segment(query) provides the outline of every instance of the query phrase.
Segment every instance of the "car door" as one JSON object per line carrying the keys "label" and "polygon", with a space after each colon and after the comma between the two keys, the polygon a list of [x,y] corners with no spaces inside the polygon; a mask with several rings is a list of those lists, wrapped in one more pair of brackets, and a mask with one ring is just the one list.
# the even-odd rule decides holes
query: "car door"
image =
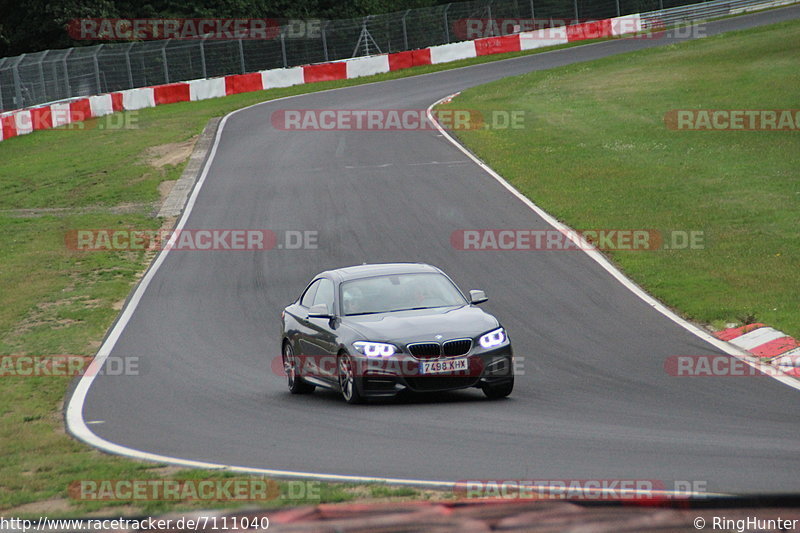
{"label": "car door", "polygon": [[[309,346],[313,351],[310,355],[314,360],[316,371],[320,378],[333,382],[337,379],[336,357],[338,349],[338,338],[335,330],[337,323],[336,318],[309,317],[307,321],[310,332],[308,340]],[[315,294],[313,305],[324,304],[331,316],[336,315],[335,298],[335,283],[327,278],[321,278],[319,286]]]}
{"label": "car door", "polygon": [[320,284],[321,280],[317,279],[310,284],[305,291],[294,308],[292,313],[296,323],[296,345],[295,349],[298,360],[301,375],[308,376],[317,376],[316,366],[316,362],[312,357],[315,351],[314,335],[316,335],[316,331],[310,322],[308,315],[310,308],[313,304],[315,296]]}

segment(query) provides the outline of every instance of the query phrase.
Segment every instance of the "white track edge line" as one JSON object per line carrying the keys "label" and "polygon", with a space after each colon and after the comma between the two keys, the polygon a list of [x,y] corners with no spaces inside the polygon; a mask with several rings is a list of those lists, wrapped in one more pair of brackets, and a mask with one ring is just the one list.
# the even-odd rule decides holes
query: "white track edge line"
{"label": "white track edge line", "polygon": [[728,354],[737,358],[788,386],[800,391],[800,381],[786,375],[776,375],[775,367],[761,363],[757,358],[727,342],[721,340],[681,317],[650,295],[624,274],[590,243],[578,235],[578,232],[559,221],[541,208],[465,147],[444,129],[435,118],[432,111],[435,106],[461,93],[457,92],[444,97],[430,105],[426,111],[427,117],[445,138],[487,173],[550,225],[563,233],[583,251],[618,281],[651,307],[690,332]]}

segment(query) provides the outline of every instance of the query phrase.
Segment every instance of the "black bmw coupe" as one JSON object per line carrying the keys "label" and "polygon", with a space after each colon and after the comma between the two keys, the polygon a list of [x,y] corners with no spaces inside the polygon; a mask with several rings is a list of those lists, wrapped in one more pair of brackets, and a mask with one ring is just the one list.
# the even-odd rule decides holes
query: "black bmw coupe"
{"label": "black bmw coupe", "polygon": [[429,392],[478,387],[490,398],[504,398],[512,392],[514,381],[512,350],[507,333],[495,317],[475,306],[488,300],[482,290],[470,290],[468,299],[447,275],[434,266],[415,263],[368,264],[327,271],[315,276],[296,301],[284,309],[282,316],[282,357],[290,391],[295,394],[310,393],[318,386],[339,391],[347,403],[358,403],[367,398],[394,396],[403,391]]}

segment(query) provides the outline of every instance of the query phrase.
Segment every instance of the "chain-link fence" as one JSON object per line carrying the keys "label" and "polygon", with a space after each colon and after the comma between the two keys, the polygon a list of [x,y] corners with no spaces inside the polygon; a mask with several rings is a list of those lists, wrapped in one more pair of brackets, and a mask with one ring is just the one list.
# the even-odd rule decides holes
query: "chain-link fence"
{"label": "chain-link fence", "polygon": [[[627,14],[661,10],[690,3],[695,0],[475,0],[354,19],[320,21],[314,36],[296,37],[286,25],[271,39],[231,39],[221,40],[205,38],[114,43],[47,51],[0,59],[0,110],[11,110],[73,97],[87,96],[139,87],[344,59],[352,57],[422,48],[475,38],[465,32],[467,21],[477,21],[482,30],[479,36],[491,36],[504,31],[486,22],[513,18],[525,22],[535,21],[536,27],[570,24],[582,20],[602,19]],[[755,4],[765,0],[738,0]],[[724,3],[728,0],[717,0],[708,4]]]}

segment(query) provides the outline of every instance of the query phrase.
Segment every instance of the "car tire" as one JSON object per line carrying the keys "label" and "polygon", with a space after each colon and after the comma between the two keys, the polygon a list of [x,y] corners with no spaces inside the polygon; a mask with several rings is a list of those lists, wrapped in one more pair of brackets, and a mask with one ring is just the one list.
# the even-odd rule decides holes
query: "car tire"
{"label": "car tire", "polygon": [[306,382],[298,375],[297,368],[297,359],[295,358],[293,348],[289,342],[285,342],[283,348],[283,358],[284,370],[287,376],[287,382],[289,390],[292,394],[306,394],[315,391],[315,386]]}
{"label": "car tire", "polygon": [[357,404],[363,402],[363,398],[359,391],[357,381],[353,369],[353,365],[351,357],[346,353],[340,353],[337,358],[338,378],[340,390],[343,398],[348,404]]}
{"label": "car tire", "polygon": [[513,390],[514,381],[513,376],[511,379],[502,383],[495,385],[484,385],[482,389],[486,397],[490,399],[497,399],[504,398],[510,395]]}

